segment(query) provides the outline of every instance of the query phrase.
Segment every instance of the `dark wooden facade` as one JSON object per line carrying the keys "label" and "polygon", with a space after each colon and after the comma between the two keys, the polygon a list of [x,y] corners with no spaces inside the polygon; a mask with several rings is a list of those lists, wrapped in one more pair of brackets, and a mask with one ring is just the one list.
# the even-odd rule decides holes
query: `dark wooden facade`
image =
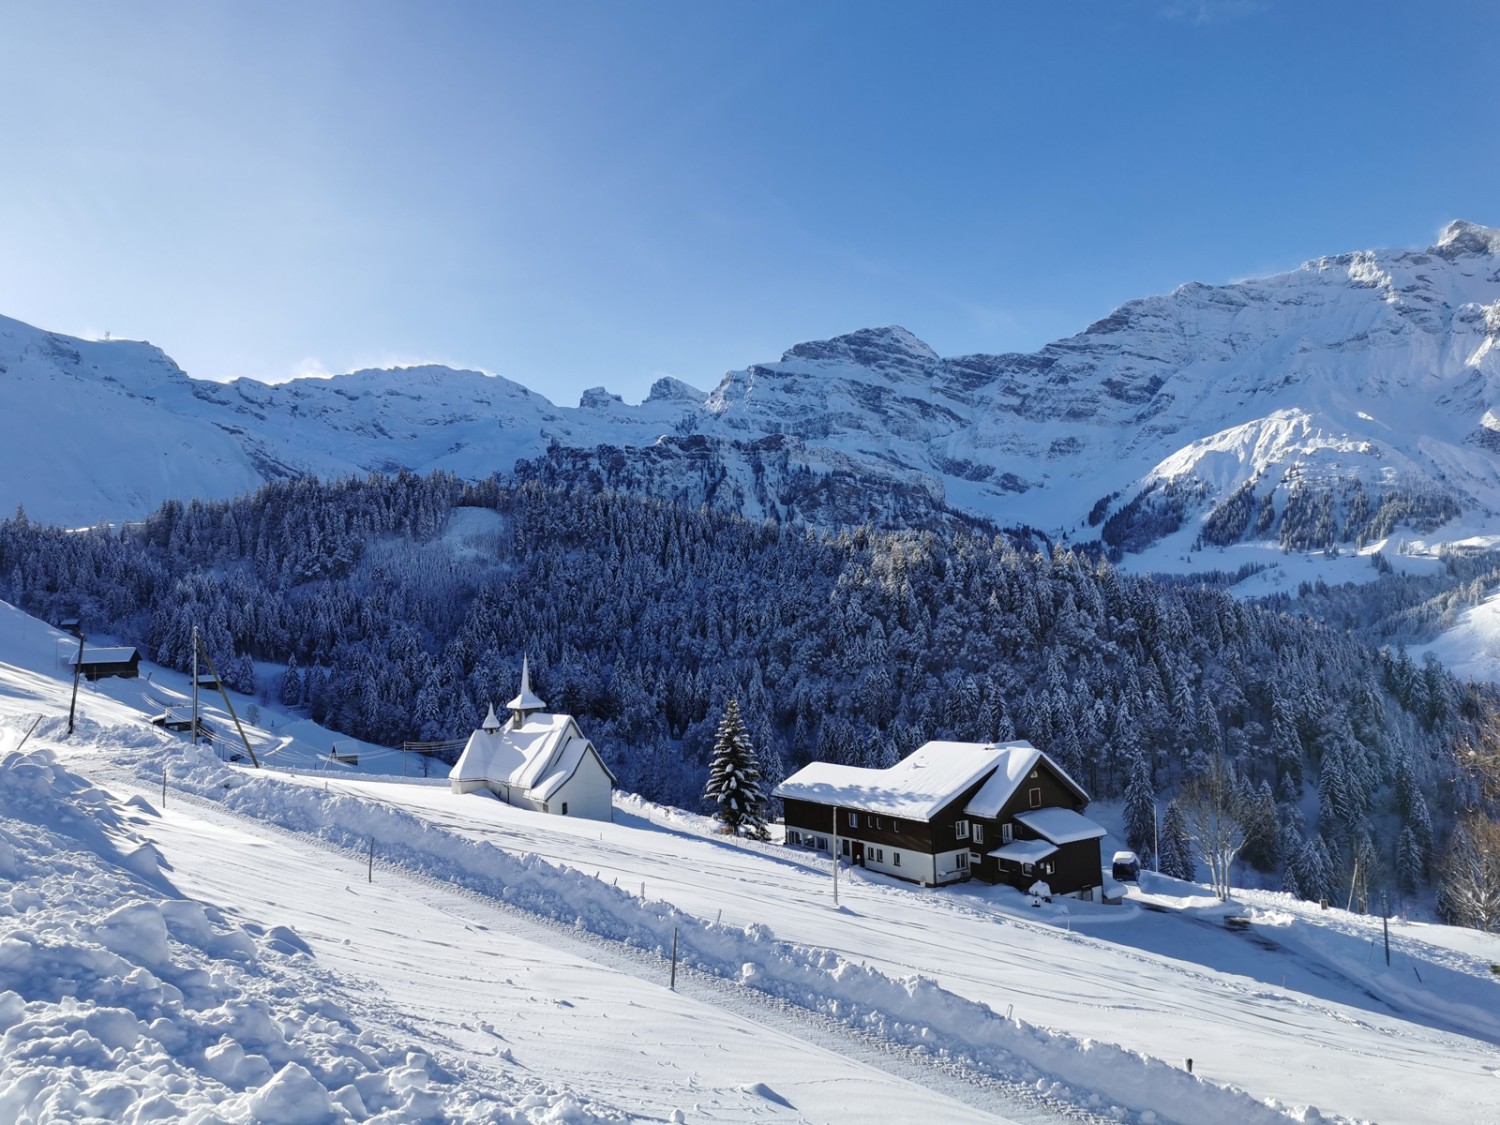
{"label": "dark wooden facade", "polygon": [[993,817],[971,817],[971,834],[976,827],[982,835],[982,841],[974,841],[970,864],[975,878],[991,883],[1005,883],[1026,892],[1038,880],[1048,883],[1055,894],[1068,895],[1100,887],[1103,881],[1098,838],[1055,845],[1058,850],[1034,864],[994,858],[990,854],[1012,840],[1043,840],[1043,835],[1015,818],[1017,814],[1041,808],[1065,808],[1081,814],[1088,801],[1053,769],[1048,759],[1043,755]]}
{"label": "dark wooden facade", "polygon": [[977,782],[942,807],[930,820],[903,818],[841,806],[833,806],[791,798],[784,799],[784,819],[788,841],[826,851],[832,850],[836,838],[840,856],[851,863],[924,885],[949,883],[968,878],[967,842],[960,837],[958,825],[965,820],[963,808],[980,786]]}
{"label": "dark wooden facade", "polygon": [[75,660],[83,677],[91,681],[109,677],[137,678],[139,674],[140,653],[137,649],[119,650],[86,650],[81,661]]}

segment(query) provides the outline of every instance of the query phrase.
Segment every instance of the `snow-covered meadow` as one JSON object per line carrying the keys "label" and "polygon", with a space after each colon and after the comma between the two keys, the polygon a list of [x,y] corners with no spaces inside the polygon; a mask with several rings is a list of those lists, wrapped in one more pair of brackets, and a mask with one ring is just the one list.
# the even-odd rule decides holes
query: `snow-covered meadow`
{"label": "snow-covered meadow", "polygon": [[[1007,888],[921,889],[846,869],[835,908],[828,864],[810,852],[720,838],[707,819],[620,796],[612,824],[539,816],[423,781],[333,769],[310,739],[250,731],[278,769],[232,767],[145,722],[149,694],[174,688],[173,673],[83,687],[77,732],[66,734],[68,695],[55,630],[0,606],[0,1088],[0,1114],[10,1119],[301,1121],[892,1120],[920,1113],[941,1120],[1313,1121],[1500,1120],[1500,1020],[1494,1005],[1500,940],[1468,931],[1395,921],[1387,969],[1379,920],[1250,891],[1226,908],[1197,886],[1148,876],[1122,907],[1057,902],[1036,909]],[[1252,920],[1244,933],[1222,925],[1230,910]],[[680,957],[676,990],[668,986],[674,937]]]}

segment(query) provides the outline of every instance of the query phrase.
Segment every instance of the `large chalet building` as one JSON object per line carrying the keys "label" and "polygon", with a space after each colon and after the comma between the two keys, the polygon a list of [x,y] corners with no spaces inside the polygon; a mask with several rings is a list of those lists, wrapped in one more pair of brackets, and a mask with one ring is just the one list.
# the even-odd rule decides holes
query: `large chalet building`
{"label": "large chalet building", "polygon": [[1025,741],[991,744],[930,741],[894,766],[880,770],[814,762],[783,781],[773,792],[784,802],[787,843],[836,853],[853,864],[925,885],[939,885],[971,878],[1028,889],[1044,881],[1055,894],[1097,899],[1103,882],[1099,846],[1106,830],[1081,814],[1090,797],[1052,758]]}

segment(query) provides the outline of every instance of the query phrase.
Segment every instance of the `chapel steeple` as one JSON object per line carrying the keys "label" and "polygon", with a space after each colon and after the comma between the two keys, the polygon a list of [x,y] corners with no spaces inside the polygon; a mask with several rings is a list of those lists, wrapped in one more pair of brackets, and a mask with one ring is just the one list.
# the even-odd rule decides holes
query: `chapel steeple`
{"label": "chapel steeple", "polygon": [[511,712],[514,727],[522,726],[530,714],[545,710],[546,704],[532,692],[529,682],[529,657],[524,655],[520,691],[518,696],[507,705]]}

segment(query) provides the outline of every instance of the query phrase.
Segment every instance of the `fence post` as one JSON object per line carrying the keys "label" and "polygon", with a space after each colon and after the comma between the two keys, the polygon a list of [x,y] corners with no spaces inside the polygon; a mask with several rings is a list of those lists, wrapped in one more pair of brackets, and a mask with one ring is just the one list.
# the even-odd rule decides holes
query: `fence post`
{"label": "fence post", "polygon": [[677,966],[678,946],[678,928],[674,927],[671,962],[670,988],[675,991],[675,982]]}

